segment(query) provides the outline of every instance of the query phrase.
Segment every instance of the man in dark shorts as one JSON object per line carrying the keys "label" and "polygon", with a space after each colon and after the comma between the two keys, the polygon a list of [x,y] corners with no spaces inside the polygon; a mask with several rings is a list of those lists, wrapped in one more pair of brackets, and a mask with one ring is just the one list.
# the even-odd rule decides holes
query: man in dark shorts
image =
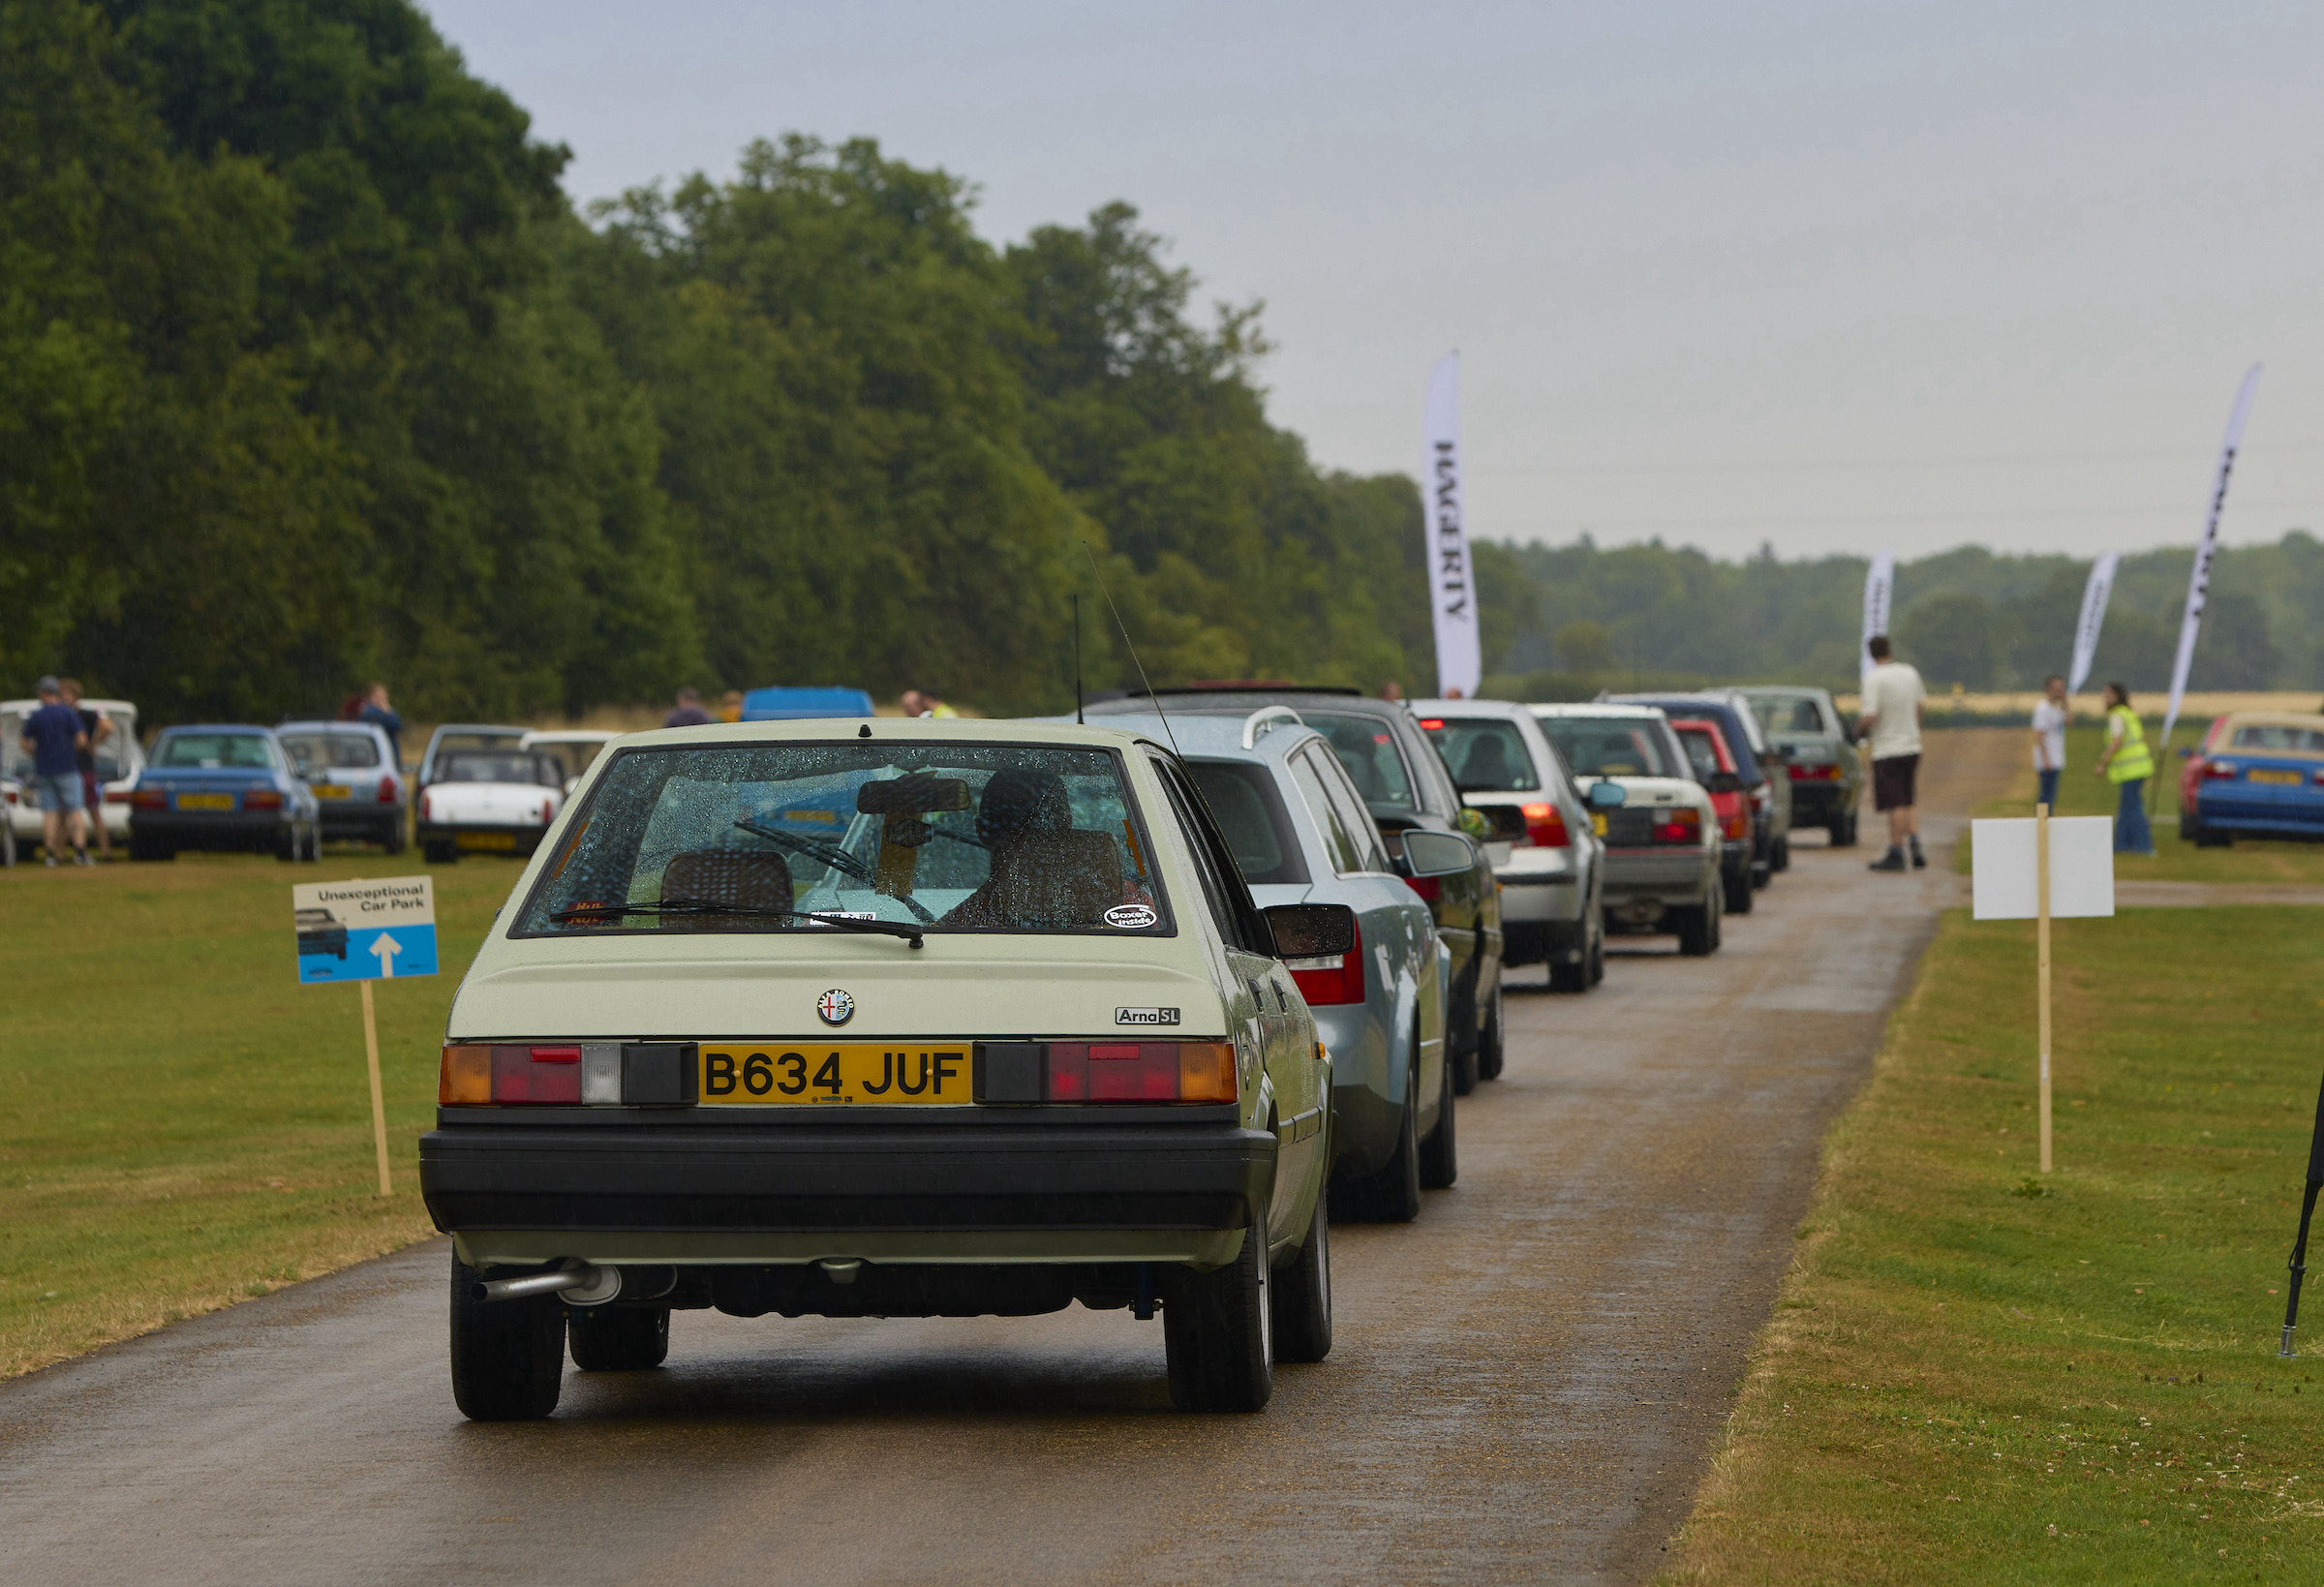
{"label": "man in dark shorts", "polygon": [[1885,856],[1870,865],[1873,870],[1901,871],[1911,869],[1926,868],[1917,827],[1915,782],[1921,748],[1921,717],[1925,689],[1916,668],[1891,659],[1890,642],[1883,634],[1868,640],[1867,651],[1874,664],[1866,679],[1857,734],[1869,744],[1876,809],[1887,815],[1891,841]]}
{"label": "man in dark shorts", "polygon": [[69,677],[59,680],[62,701],[76,712],[86,739],[76,754],[83,791],[85,823],[94,830],[101,856],[110,859],[109,833],[105,822],[104,794],[97,776],[96,749],[114,731],[108,717],[82,705],[82,687],[76,679]]}
{"label": "man in dark shorts", "polygon": [[67,837],[71,839],[76,865],[92,865],[86,851],[83,794],[76,753],[86,745],[78,714],[62,702],[60,682],[52,676],[43,676],[36,687],[41,705],[23,719],[21,746],[34,758],[32,787],[42,806],[46,866],[59,865]]}

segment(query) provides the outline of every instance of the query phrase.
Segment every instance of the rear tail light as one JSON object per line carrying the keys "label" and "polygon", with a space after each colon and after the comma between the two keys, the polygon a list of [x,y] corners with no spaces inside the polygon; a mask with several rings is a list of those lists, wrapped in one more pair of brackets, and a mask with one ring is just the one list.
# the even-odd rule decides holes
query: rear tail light
{"label": "rear tail light", "polygon": [[420,799],[418,815],[421,822],[428,822],[432,820],[432,801],[430,795],[423,792]]}
{"label": "rear tail light", "polygon": [[1433,904],[1438,900],[1440,894],[1439,879],[1435,877],[1405,877],[1408,887],[1421,899]]}
{"label": "rear tail light", "polygon": [[1789,776],[1794,780],[1837,779],[1841,775],[1841,768],[1836,764],[1806,764],[1794,762],[1789,767]]}
{"label": "rear tail light", "polygon": [[539,809],[538,820],[545,826],[553,820],[554,814],[554,806],[553,802],[545,800]]}
{"label": "rear tail light", "polygon": [[252,789],[242,796],[242,807],[246,809],[277,809],[283,806],[283,796],[279,792],[268,789]]}
{"label": "rear tail light", "polygon": [[168,801],[166,791],[157,788],[151,789],[139,788],[132,791],[131,802],[134,809],[167,809]]}
{"label": "rear tail light", "polygon": [[1698,843],[1701,834],[1701,818],[1698,810],[1691,807],[1654,811],[1650,839],[1657,844]]}
{"label": "rear tail light", "polygon": [[2324,784],[2324,768],[2320,768],[2312,775],[2312,780],[2319,784]]}
{"label": "rear tail light", "polygon": [[1733,809],[1721,815],[1721,829],[1724,837],[1728,839],[1740,840],[1750,837],[1749,819],[1738,799]]}
{"label": "rear tail light", "polygon": [[1423,718],[1419,720],[1419,725],[1423,731],[1432,732],[1442,731],[1446,723],[1440,718]]}
{"label": "rear tail light", "polygon": [[382,776],[379,782],[376,796],[378,804],[396,804],[399,794],[399,788],[397,780],[392,775]]}
{"label": "rear tail light", "polygon": [[1342,955],[1289,960],[1285,961],[1305,1000],[1311,1005],[1349,1004],[1362,1003],[1366,996],[1363,953],[1359,923],[1356,937],[1349,951]]}
{"label": "rear tail light", "polygon": [[2208,760],[2203,763],[2202,776],[2205,780],[2233,780],[2238,775],[2238,767],[2232,762],[2217,760]]}
{"label": "rear tail light", "polygon": [[131,791],[123,788],[107,788],[104,794],[104,802],[109,804],[127,804],[131,802]]}
{"label": "rear tail light", "polygon": [[1194,1103],[1234,1102],[1238,1096],[1234,1048],[1226,1042],[1150,1042],[1143,1043],[1046,1043],[1043,1065],[1043,1101],[1054,1103]]}
{"label": "rear tail light", "polygon": [[1553,803],[1525,804],[1521,809],[1527,835],[1533,846],[1547,848],[1565,848],[1571,845],[1571,836],[1561,811]]}
{"label": "rear tail light", "polygon": [[577,1105],[581,1102],[582,1053],[579,1046],[446,1045],[443,1050],[438,1101],[443,1106],[523,1105]]}

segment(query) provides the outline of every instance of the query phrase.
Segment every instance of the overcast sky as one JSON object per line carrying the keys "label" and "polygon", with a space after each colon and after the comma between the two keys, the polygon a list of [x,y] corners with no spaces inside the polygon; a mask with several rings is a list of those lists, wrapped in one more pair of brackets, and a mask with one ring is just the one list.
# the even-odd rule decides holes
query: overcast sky
{"label": "overcast sky", "polygon": [[1128,198],[1217,298],[1266,300],[1271,412],[1333,468],[1416,471],[1422,382],[1443,351],[1461,351],[1472,530],[1502,538],[1667,539],[1738,557],[1768,539],[1786,556],[1892,544],[1906,558],[1963,543],[2081,553],[2193,540],[2235,383],[2251,361],[2267,363],[2225,522],[2231,541],[2324,523],[2324,5],[2093,4],[1555,6],[1307,4],[779,4],[764,0],[421,0],[472,66],[532,110],[537,135],[572,147],[566,185],[582,200],[698,168],[723,174],[746,140],[787,131],[877,137],[892,156],[950,169],[981,185],[980,228],[997,242]]}

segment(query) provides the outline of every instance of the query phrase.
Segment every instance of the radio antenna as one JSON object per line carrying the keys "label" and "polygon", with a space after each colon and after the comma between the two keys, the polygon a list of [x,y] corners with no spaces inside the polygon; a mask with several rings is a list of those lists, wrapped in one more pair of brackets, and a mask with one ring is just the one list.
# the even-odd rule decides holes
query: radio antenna
{"label": "radio antenna", "polygon": [[1076,725],[1085,725],[1081,636],[1079,617],[1079,593],[1072,594],[1073,629],[1074,682],[1076,700]]}
{"label": "radio antenna", "polygon": [[1177,746],[1168,717],[1150,685],[1150,681],[1130,638],[1107,585],[1086,541],[1083,539],[1080,543],[1116,623],[1124,644],[1137,669],[1147,697],[1154,705],[1155,713],[1161,719],[1175,754],[1182,760],[1183,756]]}

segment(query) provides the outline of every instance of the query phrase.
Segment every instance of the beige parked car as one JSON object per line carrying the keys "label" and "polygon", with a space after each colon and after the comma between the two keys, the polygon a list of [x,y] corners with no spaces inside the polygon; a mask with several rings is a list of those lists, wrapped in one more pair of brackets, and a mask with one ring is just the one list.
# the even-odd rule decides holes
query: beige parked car
{"label": "beige parked car", "polygon": [[1140,733],[1036,723],[882,719],[755,723],[630,735],[598,758],[533,858],[456,993],[443,1049],[438,1125],[421,1143],[422,1190],[438,1227],[454,1235],[451,1377],[461,1410],[482,1420],[545,1416],[556,1406],[566,1350],[582,1369],[653,1367],[665,1357],[671,1309],[712,1307],[736,1316],[1030,1315],[1080,1304],[1161,1315],[1172,1395],[1184,1408],[1257,1411],[1269,1397],[1274,1360],[1320,1360],[1331,1339],[1324,1176],[1330,1157],[1330,1065],[1286,959],[1314,961],[1353,949],[1353,914],[1336,903],[1256,908],[1184,766]]}
{"label": "beige parked car", "polygon": [[1608,931],[1649,931],[1675,933],[1681,954],[1705,956],[1722,946],[1725,892],[1721,881],[1722,834],[1712,797],[1694,778],[1689,759],[1661,708],[1632,704],[1557,704],[1531,707],[1581,790],[1605,845],[1605,909]]}

